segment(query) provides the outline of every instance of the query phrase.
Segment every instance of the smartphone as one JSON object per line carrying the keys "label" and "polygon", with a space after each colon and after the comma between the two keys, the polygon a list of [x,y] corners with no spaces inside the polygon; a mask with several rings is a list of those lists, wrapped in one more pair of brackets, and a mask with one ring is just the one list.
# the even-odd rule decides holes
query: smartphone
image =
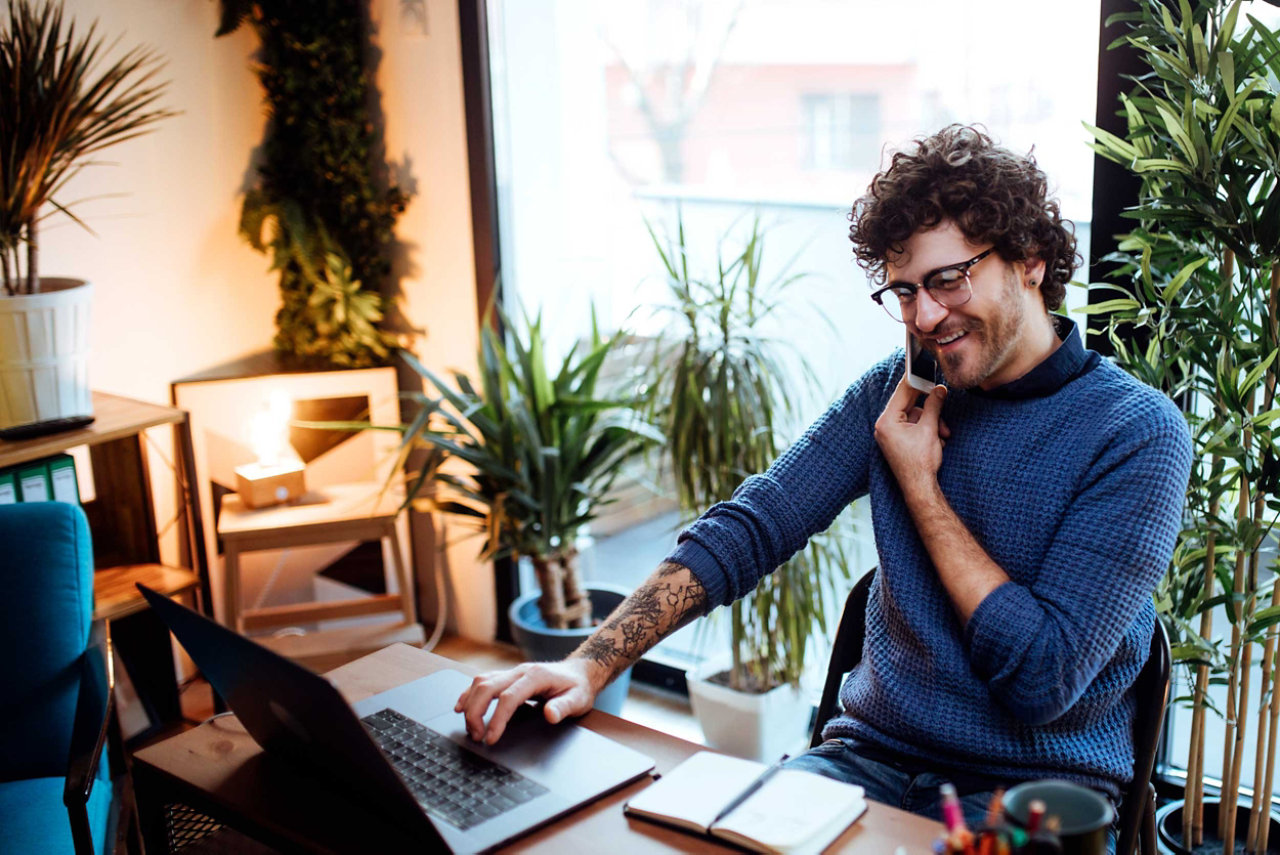
{"label": "smartphone", "polygon": [[908,331],[906,335],[906,374],[909,386],[923,393],[928,394],[939,384],[939,366],[933,354],[923,348],[915,337]]}

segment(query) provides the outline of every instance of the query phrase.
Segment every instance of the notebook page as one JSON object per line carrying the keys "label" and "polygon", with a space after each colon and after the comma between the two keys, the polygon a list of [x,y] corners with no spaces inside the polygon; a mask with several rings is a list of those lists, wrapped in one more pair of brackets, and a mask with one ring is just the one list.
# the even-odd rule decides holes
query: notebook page
{"label": "notebook page", "polygon": [[715,835],[763,852],[819,852],[866,811],[864,788],[799,770],[782,769],[768,780],[762,787],[714,828]]}
{"label": "notebook page", "polygon": [[751,784],[767,766],[758,762],[707,752],[699,752],[680,764],[629,801],[626,812],[660,819],[675,820],[703,831],[707,830],[716,816],[727,803]]}

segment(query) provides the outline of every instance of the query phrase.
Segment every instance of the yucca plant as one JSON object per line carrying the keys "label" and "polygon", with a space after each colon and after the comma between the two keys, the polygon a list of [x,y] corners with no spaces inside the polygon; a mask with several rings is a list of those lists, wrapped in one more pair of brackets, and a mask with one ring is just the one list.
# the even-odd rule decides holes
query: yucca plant
{"label": "yucca plant", "polygon": [[[478,382],[459,370],[452,372],[452,384],[430,371],[405,350],[401,356],[425,381],[428,392],[406,393],[419,407],[411,423],[390,428],[402,432],[400,471],[415,449],[429,451],[409,488],[407,501],[419,510],[440,512],[469,523],[483,539],[482,558],[526,556],[531,560],[541,589],[540,612],[549,629],[591,626],[590,602],[580,580],[575,539],[603,506],[623,464],[663,437],[643,419],[635,397],[603,397],[601,368],[625,335],[602,336],[593,311],[591,334],[584,346],[575,343],[552,374],[540,315],[517,326],[502,312],[498,313],[507,340],[486,323],[481,332]],[[372,425],[323,423],[325,427],[368,428]]]}
{"label": "yucca plant", "polygon": [[0,32],[0,276],[6,296],[35,293],[39,286],[39,248],[37,223],[52,209],[87,227],[58,196],[94,153],[149,131],[156,122],[174,113],[155,107],[168,84],[155,82],[161,63],[154,53],[137,47],[100,69],[113,46],[98,35],[96,23],[79,32],[72,21],[64,19],[62,3],[8,0],[5,27]]}
{"label": "yucca plant", "polygon": [[[788,288],[803,277],[789,272],[789,263],[776,278],[765,280],[762,275],[765,232],[756,218],[738,250],[726,255],[722,243],[713,275],[704,278],[693,272],[682,219],[677,221],[675,240],[665,241],[650,226],[649,233],[660,256],[670,290],[672,322],[657,344],[651,418],[669,440],[662,450],[663,465],[670,468],[682,511],[694,518],[719,501],[728,499],[748,476],[767,470],[782,446],[778,428],[793,416],[797,393],[816,384],[811,369],[799,355],[792,354],[791,367],[803,379],[797,388],[784,362],[784,345],[762,332],[763,321],[777,311]],[[732,665],[727,682],[737,691],[760,692],[800,680],[810,639],[815,630],[826,634],[826,605],[839,579],[849,579],[849,566],[842,539],[834,532],[814,537],[807,548],[761,581],[752,593],[730,606]]]}
{"label": "yucca plant", "polygon": [[[1090,126],[1095,152],[1132,170],[1141,180],[1140,203],[1129,213],[1137,228],[1122,239],[1118,280],[1102,285],[1113,298],[1090,307],[1115,345],[1117,362],[1146,382],[1167,392],[1185,408],[1197,456],[1188,491],[1187,520],[1156,604],[1176,640],[1173,656],[1190,670],[1185,700],[1193,709],[1181,842],[1189,851],[1216,836],[1226,854],[1234,851],[1243,762],[1252,754],[1254,796],[1244,851],[1266,852],[1280,710],[1276,665],[1277,624],[1280,620],[1280,580],[1266,580],[1260,549],[1280,517],[1280,412],[1276,399],[1280,337],[1280,164],[1280,38],[1252,15],[1241,18],[1242,3],[1179,0],[1176,13],[1162,0],[1138,0],[1136,11],[1112,17],[1132,25],[1123,42],[1140,51],[1150,70],[1121,101],[1128,132],[1123,138]],[[1210,684],[1226,685],[1221,769],[1212,770],[1221,783],[1217,828],[1204,828],[1205,778],[1211,774],[1204,744]],[[1255,661],[1260,668],[1260,706],[1250,735],[1251,676]],[[1226,634],[1215,634],[1212,615],[1221,607],[1229,620]]]}

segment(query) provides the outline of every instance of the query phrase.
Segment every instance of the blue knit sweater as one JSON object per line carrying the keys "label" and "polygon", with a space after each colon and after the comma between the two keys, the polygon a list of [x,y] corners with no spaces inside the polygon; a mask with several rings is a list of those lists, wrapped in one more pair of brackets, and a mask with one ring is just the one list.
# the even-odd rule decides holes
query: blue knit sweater
{"label": "blue knit sweater", "polygon": [[1192,456],[1185,420],[1169,400],[1083,347],[1074,326],[1065,322],[1063,346],[1027,376],[991,391],[952,391],[941,414],[951,430],[937,479],[952,508],[1010,581],[990,593],[963,627],[916,531],[895,480],[874,439],[873,427],[904,370],[901,350],[866,373],[763,474],[748,479],[729,501],[719,503],[686,529],[670,559],[696,574],[715,605],[749,594],[760,578],[798,551],[851,501],[869,493],[880,568],[869,599],[863,660],[841,689],[844,714],[827,725],[825,737],[853,736],[937,771],[988,775],[1011,781],[1060,776],[1117,796],[1132,770],[1133,683],[1148,653],[1155,618],[1151,594],[1169,561],[1179,527]]}

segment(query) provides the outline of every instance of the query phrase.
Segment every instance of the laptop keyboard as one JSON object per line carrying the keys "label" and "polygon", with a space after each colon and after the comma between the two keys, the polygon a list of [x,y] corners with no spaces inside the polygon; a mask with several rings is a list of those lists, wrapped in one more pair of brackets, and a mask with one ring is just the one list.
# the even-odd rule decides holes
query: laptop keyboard
{"label": "laptop keyboard", "polygon": [[392,709],[384,709],[361,719],[376,742],[401,775],[411,792],[428,813],[464,830],[486,821],[548,792],[546,788],[505,767],[491,761]]}

